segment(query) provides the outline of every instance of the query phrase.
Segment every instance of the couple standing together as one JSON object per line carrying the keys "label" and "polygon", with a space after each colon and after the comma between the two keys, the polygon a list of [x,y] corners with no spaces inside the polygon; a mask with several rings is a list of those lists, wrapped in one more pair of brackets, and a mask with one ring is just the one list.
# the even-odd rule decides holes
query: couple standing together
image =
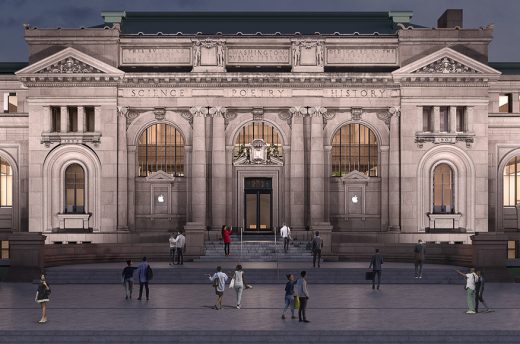
{"label": "couple standing together", "polygon": [[170,252],[170,256],[171,260],[170,265],[176,265],[174,264],[183,265],[183,253],[186,241],[185,236],[179,231],[175,237],[173,233],[170,236],[169,240]]}

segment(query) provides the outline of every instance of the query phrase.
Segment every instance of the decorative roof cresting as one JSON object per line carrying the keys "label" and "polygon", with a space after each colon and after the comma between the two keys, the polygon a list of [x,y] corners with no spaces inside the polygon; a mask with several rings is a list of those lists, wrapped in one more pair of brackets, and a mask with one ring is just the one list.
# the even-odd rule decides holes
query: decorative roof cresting
{"label": "decorative roof cresting", "polygon": [[78,60],[72,57],[68,57],[53,64],[37,72],[39,74],[79,74],[77,73],[86,74],[99,74],[104,73],[96,68]]}
{"label": "decorative roof cresting", "polygon": [[477,74],[478,72],[474,69],[467,66],[448,57],[444,57],[417,70],[412,73],[425,74]]}

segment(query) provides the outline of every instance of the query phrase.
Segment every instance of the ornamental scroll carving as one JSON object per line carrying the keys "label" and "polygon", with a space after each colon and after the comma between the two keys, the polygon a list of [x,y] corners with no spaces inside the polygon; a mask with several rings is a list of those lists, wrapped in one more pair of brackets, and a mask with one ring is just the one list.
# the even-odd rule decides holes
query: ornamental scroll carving
{"label": "ornamental scroll carving", "polygon": [[476,70],[467,66],[448,57],[444,57],[417,70],[412,73],[421,74],[474,74],[478,73]]}
{"label": "ornamental scroll carving", "polygon": [[39,74],[99,74],[104,73],[96,68],[78,60],[71,57],[65,59],[51,65],[37,72]]}
{"label": "ornamental scroll carving", "polygon": [[117,107],[119,115],[126,118],[126,126],[127,130],[128,128],[131,124],[141,113],[145,111],[146,110],[142,110],[132,109],[128,107],[121,106]]}
{"label": "ornamental scroll carving", "polygon": [[[311,65],[315,66],[319,66],[323,67],[324,63],[324,49],[322,41],[317,41],[303,40],[301,41],[294,41],[292,45],[292,58],[293,66]],[[301,58],[305,56],[313,50],[315,57],[314,63],[310,63],[303,58]]]}
{"label": "ornamental scroll carving", "polygon": [[389,129],[390,127],[390,123],[392,116],[400,116],[400,108],[398,107],[389,107],[387,111],[381,112],[376,115],[378,119],[384,122]]}
{"label": "ornamental scroll carving", "polygon": [[210,49],[212,48],[216,48],[216,66],[224,67],[225,63],[225,48],[224,50],[225,42],[222,40],[216,40],[207,39],[203,40],[193,40],[193,66],[200,66],[204,63],[201,63],[202,52],[202,48]]}
{"label": "ornamental scroll carving", "polygon": [[323,121],[323,128],[325,128],[327,121],[332,119],[335,117],[335,113],[331,112],[328,111],[327,108],[321,106],[318,106],[314,107],[310,107],[308,108],[308,112],[309,116],[314,116],[321,117]]}
{"label": "ornamental scroll carving", "polygon": [[266,143],[263,139],[255,139],[249,144],[242,144],[235,149],[233,160],[234,165],[274,165],[283,166],[283,157],[278,146],[278,145]]}

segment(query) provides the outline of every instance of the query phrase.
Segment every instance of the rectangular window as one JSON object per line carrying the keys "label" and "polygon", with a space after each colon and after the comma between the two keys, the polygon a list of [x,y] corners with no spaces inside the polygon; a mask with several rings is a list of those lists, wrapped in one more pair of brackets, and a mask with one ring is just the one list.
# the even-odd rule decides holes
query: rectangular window
{"label": "rectangular window", "polygon": [[507,259],[516,259],[517,257],[517,253],[516,255],[517,249],[517,242],[513,240],[509,240],[507,246]]}
{"label": "rectangular window", "polygon": [[61,130],[61,112],[60,107],[53,106],[52,108],[51,106],[51,131],[54,132],[60,132]]}
{"label": "rectangular window", "polygon": [[9,259],[9,241],[4,240],[6,241],[1,241],[1,248],[0,259]]}
{"label": "rectangular window", "polygon": [[94,132],[95,130],[95,108],[91,106],[87,107],[85,107],[85,113],[86,127],[86,131],[89,132]]}
{"label": "rectangular window", "polygon": [[456,131],[459,132],[465,132],[466,130],[465,115],[466,111],[465,107],[457,107],[456,110]]}
{"label": "rectangular window", "polygon": [[512,113],[512,94],[508,93],[510,94],[500,94],[499,97],[499,112],[502,113]]}
{"label": "rectangular window", "polygon": [[432,119],[433,107],[429,106],[425,106],[427,107],[423,107],[423,132],[432,132]]}
{"label": "rectangular window", "polygon": [[71,132],[77,132],[78,130],[78,108],[76,107],[67,107],[68,117],[68,131]]}
{"label": "rectangular window", "polygon": [[440,107],[440,132],[448,132],[449,130],[449,107]]}
{"label": "rectangular window", "polygon": [[4,101],[3,112],[6,113],[16,113],[18,110],[18,104],[17,97],[16,93],[12,92],[8,92],[10,93],[4,93]]}

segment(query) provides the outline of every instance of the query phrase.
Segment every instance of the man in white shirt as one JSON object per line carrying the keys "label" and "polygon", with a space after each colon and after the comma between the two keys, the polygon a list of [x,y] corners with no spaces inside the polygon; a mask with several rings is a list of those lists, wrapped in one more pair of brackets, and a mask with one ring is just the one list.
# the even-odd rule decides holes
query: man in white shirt
{"label": "man in white shirt", "polygon": [[185,245],[186,240],[184,235],[179,231],[176,238],[176,246],[177,258],[177,262],[179,265],[183,265],[183,253]]}
{"label": "man in white shirt", "polygon": [[169,240],[170,255],[171,261],[169,264],[170,265],[174,265],[175,263],[176,244],[176,240],[173,233],[171,233]]}
{"label": "man in white shirt", "polygon": [[478,276],[475,272],[475,268],[471,268],[470,273],[466,274],[458,270],[456,270],[460,275],[466,278],[466,287],[468,310],[465,314],[476,314],[475,307],[475,294],[476,284],[478,280]]}
{"label": "man in white shirt", "polygon": [[224,273],[222,272],[222,268],[219,266],[217,266],[217,271],[213,276],[209,275],[208,274],[209,278],[213,283],[217,297],[217,301],[215,307],[216,310],[222,309],[222,304],[223,296],[225,289],[225,284],[228,279],[228,276]]}
{"label": "man in white shirt", "polygon": [[284,252],[287,253],[289,248],[290,233],[290,229],[284,222],[283,225],[281,229],[280,230],[280,234],[284,241]]}

